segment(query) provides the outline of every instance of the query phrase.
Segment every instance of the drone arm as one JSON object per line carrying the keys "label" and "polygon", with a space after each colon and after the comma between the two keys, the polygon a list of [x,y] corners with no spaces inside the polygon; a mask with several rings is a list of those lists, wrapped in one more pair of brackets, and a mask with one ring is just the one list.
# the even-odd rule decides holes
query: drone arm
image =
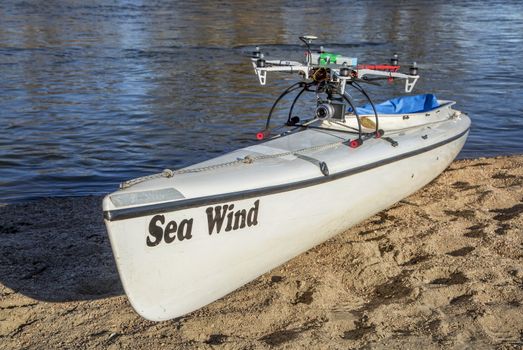
{"label": "drone arm", "polygon": [[378,70],[366,69],[360,69],[356,71],[357,77],[364,80],[366,76],[374,76],[390,78],[405,79],[405,92],[410,93],[413,89],[419,78],[419,75],[410,75],[398,72],[382,71]]}
{"label": "drone arm", "polygon": [[266,60],[266,63],[270,65],[277,66],[302,66],[303,64],[299,62],[295,61],[281,60]]}
{"label": "drone arm", "polygon": [[257,64],[257,61],[253,59],[252,64],[256,75],[257,75],[261,85],[265,85],[266,83],[267,72],[276,72],[299,73],[303,73],[306,79],[308,78],[309,67],[298,62],[292,61],[272,60],[268,60],[264,62],[270,66],[259,67]]}

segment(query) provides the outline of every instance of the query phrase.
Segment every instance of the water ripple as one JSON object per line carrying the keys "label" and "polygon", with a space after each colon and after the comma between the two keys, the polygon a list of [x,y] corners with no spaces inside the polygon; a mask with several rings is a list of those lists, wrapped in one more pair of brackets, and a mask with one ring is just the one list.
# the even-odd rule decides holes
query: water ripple
{"label": "water ripple", "polygon": [[[4,0],[0,13],[0,125],[4,131],[0,141],[0,202],[20,201],[45,196],[100,194],[114,190],[120,181],[169,168],[179,168],[255,142],[253,135],[263,126],[264,118],[274,99],[292,81],[288,79],[270,79],[266,87],[260,87],[245,54],[258,45],[272,57],[302,58],[303,49],[297,40],[298,35],[313,34],[320,36],[325,47],[369,63],[387,62],[393,52],[399,52],[401,65],[417,60],[422,74],[417,93],[434,92],[441,98],[456,100],[458,108],[468,113],[473,121],[471,134],[460,157],[470,157],[522,153],[523,107],[523,73],[515,60],[523,51],[523,6],[522,2],[430,1],[393,2],[378,0],[348,4],[338,0],[302,2],[297,0],[250,3],[235,1],[229,3],[133,0],[122,2],[59,0],[48,3],[36,0]],[[369,88],[370,93],[379,101],[404,93],[400,85],[385,88]],[[298,104],[296,112],[303,115],[311,111],[303,104]],[[281,112],[275,118],[286,118]]]}

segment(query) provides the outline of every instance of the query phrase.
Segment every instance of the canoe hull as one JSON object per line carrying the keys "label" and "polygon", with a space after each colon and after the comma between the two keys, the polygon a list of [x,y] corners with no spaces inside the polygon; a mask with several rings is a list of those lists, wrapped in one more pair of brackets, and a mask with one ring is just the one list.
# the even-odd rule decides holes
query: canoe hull
{"label": "canoe hull", "polygon": [[447,143],[404,157],[380,163],[345,176],[334,177],[329,181],[276,191],[256,191],[224,202],[197,203],[195,206],[119,220],[105,220],[122,283],[132,305],[139,314],[148,319],[158,321],[178,317],[195,310],[229,293],[255,278],[403,199],[430,182],[452,162],[463,146],[468,134],[468,129]]}

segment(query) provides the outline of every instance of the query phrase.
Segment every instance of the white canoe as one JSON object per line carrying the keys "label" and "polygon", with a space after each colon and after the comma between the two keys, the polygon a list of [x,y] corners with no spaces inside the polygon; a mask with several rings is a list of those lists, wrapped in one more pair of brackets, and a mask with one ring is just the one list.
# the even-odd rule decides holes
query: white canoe
{"label": "white canoe", "polygon": [[451,163],[462,148],[469,132],[470,120],[466,115],[454,111],[447,102],[444,109],[423,117],[432,121],[400,128],[394,126],[414,118],[393,117],[383,124],[385,138],[367,140],[359,148],[351,148],[344,144],[348,134],[342,132],[310,129],[295,132],[194,165],[170,177],[158,176],[140,181],[105,197],[103,204],[104,216],[117,266],[125,292],[136,311],[145,318],[157,321],[175,318],[197,309],[227,294],[264,273],[386,208],[418,190],[436,177]]}

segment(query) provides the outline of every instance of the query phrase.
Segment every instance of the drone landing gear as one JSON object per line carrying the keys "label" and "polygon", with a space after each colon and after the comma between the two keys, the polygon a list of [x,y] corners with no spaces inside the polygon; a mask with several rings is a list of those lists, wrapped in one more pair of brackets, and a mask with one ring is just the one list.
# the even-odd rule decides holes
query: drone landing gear
{"label": "drone landing gear", "polygon": [[[324,130],[334,130],[351,134],[357,134],[357,138],[353,139],[349,139],[346,143],[350,148],[357,148],[361,146],[365,140],[372,138],[380,138],[384,135],[384,131],[379,128],[379,119],[375,106],[370,97],[362,87],[355,81],[347,81],[347,86],[350,86],[363,95],[370,104],[374,112],[375,122],[373,123],[374,132],[364,132],[362,126],[362,121],[351,96],[346,90],[340,93],[338,87],[335,83],[324,80],[319,81],[307,82],[299,82],[292,85],[282,92],[272,105],[266,121],[265,129],[256,134],[256,139],[261,140],[268,138],[272,132],[283,127],[294,127],[294,129],[278,135],[280,136],[298,129],[309,128]],[[315,92],[317,99],[317,106],[314,118],[305,122],[301,123],[299,116],[293,116],[293,111],[296,104],[304,92]],[[270,125],[273,113],[280,101],[287,95],[299,90],[292,103],[289,109],[287,121],[282,125],[272,129]],[[345,114],[347,104],[355,115],[358,127],[354,128],[345,124]],[[319,120],[330,120],[340,126],[345,126],[347,130],[334,129],[322,126],[312,125],[312,123]],[[326,94],[328,98],[324,99],[320,98],[320,94]]]}

